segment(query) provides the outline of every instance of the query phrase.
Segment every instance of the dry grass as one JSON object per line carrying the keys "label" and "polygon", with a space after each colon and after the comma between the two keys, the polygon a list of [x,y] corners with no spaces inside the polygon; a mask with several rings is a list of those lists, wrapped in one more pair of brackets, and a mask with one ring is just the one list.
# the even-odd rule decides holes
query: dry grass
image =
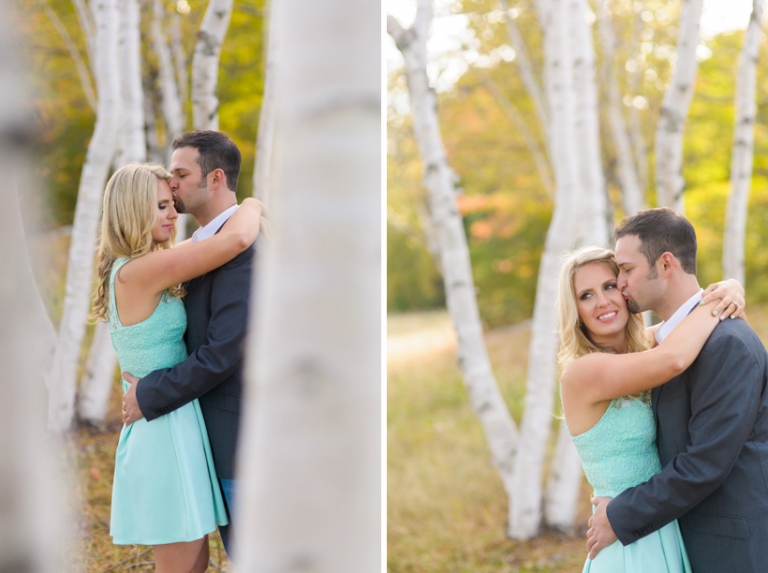
{"label": "dry grass", "polygon": [[[581,570],[585,556],[584,532],[590,509],[588,504],[589,488],[585,483],[578,517],[579,531],[573,538],[553,531],[527,543],[508,540],[505,535],[507,499],[497,473],[490,463],[490,454],[479,424],[469,404],[455,357],[455,342],[448,317],[443,313],[404,317],[392,316],[388,318],[388,568],[391,573],[501,572],[568,572]],[[529,332],[528,324],[489,333],[486,339],[499,386],[518,423],[524,391]],[[413,350],[409,353],[402,340],[411,341]]]}

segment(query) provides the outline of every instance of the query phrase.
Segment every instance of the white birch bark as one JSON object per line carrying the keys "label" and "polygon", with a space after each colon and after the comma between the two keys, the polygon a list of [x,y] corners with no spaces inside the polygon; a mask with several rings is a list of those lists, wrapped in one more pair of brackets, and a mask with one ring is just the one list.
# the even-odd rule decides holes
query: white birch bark
{"label": "white birch bark", "polygon": [[162,28],[162,23],[164,19],[164,9],[160,0],[153,0],[153,15],[150,25],[150,31],[152,38],[153,48],[158,58],[158,70],[159,92],[161,96],[161,105],[166,131],[166,146],[167,160],[170,161],[170,146],[173,139],[184,131],[184,120],[183,107],[179,87],[176,80],[172,55]]}
{"label": "white birch bark", "polygon": [[431,218],[438,240],[448,308],[457,333],[459,362],[464,380],[473,408],[481,423],[492,453],[493,463],[497,467],[508,495],[512,495],[512,464],[518,441],[517,430],[498,388],[487,353],[476,298],[467,242],[455,197],[457,177],[448,163],[439,127],[435,94],[429,85],[426,70],[427,58],[426,45],[432,13],[430,0],[419,0],[416,19],[410,29],[404,30],[392,16],[388,18],[387,29],[403,56],[413,112],[414,132],[424,166],[424,184],[428,192]]}
{"label": "white birch bark", "polygon": [[699,31],[703,0],[685,0],[682,9],[676,61],[672,79],[663,99],[655,137],[655,177],[658,205],[671,207],[679,212],[683,212],[683,201],[684,181],[682,175],[683,138],[686,119],[694,93],[694,87],[698,66],[696,51],[699,41]]}
{"label": "white birch bark", "polygon": [[573,74],[576,98],[575,110],[576,138],[573,142],[573,148],[578,154],[580,166],[582,194],[579,201],[580,212],[578,233],[583,244],[607,246],[609,219],[601,157],[598,103],[595,67],[595,57],[591,26],[586,21],[590,9],[587,0],[570,0],[568,4]]}
{"label": "white birch bark", "polygon": [[635,166],[635,162],[632,150],[632,145],[622,110],[622,102],[615,70],[614,55],[617,42],[608,7],[608,0],[597,0],[598,19],[605,61],[605,82],[608,99],[608,113],[610,125],[610,130],[616,149],[622,204],[625,215],[633,215],[644,208],[644,198]]}
{"label": "white birch bark", "polygon": [[[8,181],[0,190],[4,207],[0,211],[0,259],[3,263],[3,272],[0,278],[0,314],[3,318],[3,327],[0,333],[0,361],[3,365],[3,382],[0,386],[0,528],[0,570],[45,573],[60,571],[65,552],[65,524],[71,523],[71,517],[63,514],[69,481],[65,468],[56,467],[55,461],[62,457],[56,452],[59,447],[45,432],[45,406],[44,373],[39,342],[45,335],[44,321],[38,320],[40,299],[30,268],[27,250],[20,243],[24,236],[16,182],[21,165],[33,163],[26,155],[33,136],[25,102],[30,96],[25,90],[23,52],[9,24],[18,21],[18,14],[11,14],[13,2],[0,0],[0,84],[4,86],[0,93],[0,169]],[[24,187],[24,193],[34,192],[30,187]]]}
{"label": "white birch bark", "polygon": [[51,390],[49,400],[49,428],[60,433],[71,428],[74,418],[77,365],[89,308],[93,269],[93,258],[100,212],[100,198],[115,150],[120,106],[118,45],[118,13],[116,0],[103,0],[94,5],[93,15],[96,26],[96,77],[98,93],[97,120],[82,170],[69,253],[63,313],[59,329],[58,340],[51,371]]}
{"label": "white birch bark", "polygon": [[546,486],[544,510],[546,523],[551,527],[569,534],[573,534],[575,530],[576,511],[580,494],[580,488],[583,474],[581,461],[573,443],[571,436],[563,420],[561,421],[552,462],[550,466],[550,475]]}
{"label": "white birch bark", "polygon": [[349,0],[308,3],[303,0],[275,0],[289,25],[280,27],[281,63],[278,76],[279,101],[274,159],[272,210],[276,231],[258,263],[250,322],[257,325],[255,336],[248,339],[247,387],[242,444],[240,448],[239,539],[235,560],[242,571],[257,572],[303,570],[324,573],[356,573],[379,570],[381,563],[381,370],[381,258],[381,141],[380,58],[378,37],[381,19],[369,3]]}
{"label": "white birch bark", "polygon": [[[193,120],[194,130],[218,130],[218,113],[219,101],[217,95],[218,69],[221,46],[229,24],[232,10],[233,0],[210,0],[200,28],[192,60],[192,98]],[[313,49],[309,45],[306,49]]]}
{"label": "white birch bark", "polygon": [[267,205],[271,204],[268,193],[270,188],[269,180],[272,163],[272,148],[276,126],[276,108],[277,104],[275,76],[277,72],[277,64],[280,53],[279,38],[277,31],[277,23],[280,15],[274,11],[280,9],[281,1],[270,2],[268,16],[265,22],[265,28],[267,40],[267,48],[265,52],[265,68],[264,91],[259,119],[259,126],[257,136],[255,162],[253,178],[253,195]]}
{"label": "white birch bark", "polygon": [[744,43],[739,62],[735,101],[735,124],[730,173],[731,190],[727,201],[723,251],[723,273],[725,278],[734,278],[745,285],[744,260],[744,248],[749,196],[753,170],[754,148],[754,131],[756,111],[756,79],[760,42],[762,34],[761,24],[762,20],[763,0],[753,0],[753,8],[745,36]]}
{"label": "white birch bark", "polygon": [[138,0],[120,0],[119,34],[120,88],[122,97],[121,116],[122,122],[120,147],[114,163],[118,167],[131,162],[146,162],[146,140],[144,128],[144,97],[141,68],[140,17]]}
{"label": "white birch bark", "polygon": [[557,349],[555,300],[560,263],[560,254],[572,246],[576,231],[574,213],[578,212],[576,202],[582,194],[578,161],[574,146],[576,139],[576,89],[574,85],[573,58],[569,41],[570,27],[566,0],[553,0],[540,10],[548,16],[544,23],[545,87],[549,103],[552,139],[550,145],[557,188],[553,216],[547,233],[538,276],[529,354],[524,416],[521,424],[519,445],[515,458],[508,535],[516,539],[529,539],[538,533],[541,522],[542,480],[544,456],[550,433],[551,417],[554,407],[556,366],[555,359]]}

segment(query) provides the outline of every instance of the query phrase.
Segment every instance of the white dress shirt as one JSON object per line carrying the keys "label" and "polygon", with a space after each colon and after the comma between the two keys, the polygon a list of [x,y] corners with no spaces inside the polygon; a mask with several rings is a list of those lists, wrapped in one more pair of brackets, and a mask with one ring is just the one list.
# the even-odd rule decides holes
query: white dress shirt
{"label": "white dress shirt", "polygon": [[701,289],[680,306],[670,318],[666,321],[661,323],[655,334],[656,340],[660,343],[672,332],[693,309],[701,301],[703,290]]}
{"label": "white dress shirt", "polygon": [[225,222],[238,210],[239,206],[236,204],[222,212],[206,225],[196,230],[191,237],[192,242],[195,243],[206,239],[212,237]]}

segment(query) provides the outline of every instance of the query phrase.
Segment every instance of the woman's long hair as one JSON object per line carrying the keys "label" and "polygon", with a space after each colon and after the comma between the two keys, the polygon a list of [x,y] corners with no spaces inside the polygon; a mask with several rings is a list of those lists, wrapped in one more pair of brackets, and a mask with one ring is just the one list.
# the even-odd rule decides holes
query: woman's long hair
{"label": "woman's long hair", "polygon": [[[581,268],[590,264],[605,264],[618,276],[619,271],[613,251],[598,247],[587,247],[565,253],[559,279],[558,302],[558,327],[560,342],[557,358],[560,374],[572,360],[593,352],[611,352],[611,350],[597,346],[589,337],[578,315],[576,292],[573,284],[575,273]],[[641,315],[630,313],[626,329],[628,352],[637,352],[649,349],[649,343]]]}
{"label": "woman's long hair", "polygon": [[[169,181],[171,176],[162,166],[153,164],[134,164],[124,165],[114,173],[108,182],[103,197],[101,222],[97,252],[97,269],[98,283],[91,317],[106,320],[107,316],[109,278],[114,261],[121,257],[136,258],[144,255],[156,248],[167,248],[172,247],[176,232],[175,225],[170,240],[154,246],[151,232],[158,222],[157,190],[160,180]],[[171,296],[183,296],[183,289],[178,285],[169,289]]]}

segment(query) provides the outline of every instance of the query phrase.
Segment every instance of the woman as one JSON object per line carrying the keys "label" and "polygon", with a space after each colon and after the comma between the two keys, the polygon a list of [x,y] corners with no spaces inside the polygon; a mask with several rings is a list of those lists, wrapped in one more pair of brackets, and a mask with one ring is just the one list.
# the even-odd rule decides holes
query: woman
{"label": "woman", "polygon": [[[256,199],[246,199],[217,235],[207,240],[196,243],[189,241],[172,248],[177,216],[169,183],[170,175],[160,165],[132,164],[120,168],[109,180],[104,194],[100,241],[97,254],[99,283],[94,304],[94,315],[109,322],[112,341],[122,370],[141,377],[158,368],[171,367],[188,356],[183,338],[186,326],[182,283],[217,268],[249,247],[257,237],[262,207]],[[194,401],[152,422],[141,419],[123,428],[118,442],[113,487],[110,533],[115,544],[140,544],[154,546],[157,573],[204,573],[208,564],[208,534],[227,522],[222,497],[216,477],[207,434],[198,402]]]}
{"label": "woman", "polygon": [[[719,320],[740,315],[743,304],[741,286],[734,281],[728,281],[727,286],[709,287],[700,305],[658,346],[650,349],[652,329],[645,330],[640,315],[630,313],[625,300],[617,287],[618,268],[612,251],[591,247],[572,252],[565,261],[561,271],[559,289],[559,331],[561,340],[558,360],[561,371],[561,393],[566,422],[582,461],[585,473],[597,496],[614,497],[623,490],[645,481],[661,469],[655,442],[655,423],[647,391],[683,372],[694,360]],[[587,559],[583,571],[593,573],[604,572],[608,573],[660,571],[678,573],[691,572],[677,521],[627,546],[617,542],[602,550],[594,560]]]}

